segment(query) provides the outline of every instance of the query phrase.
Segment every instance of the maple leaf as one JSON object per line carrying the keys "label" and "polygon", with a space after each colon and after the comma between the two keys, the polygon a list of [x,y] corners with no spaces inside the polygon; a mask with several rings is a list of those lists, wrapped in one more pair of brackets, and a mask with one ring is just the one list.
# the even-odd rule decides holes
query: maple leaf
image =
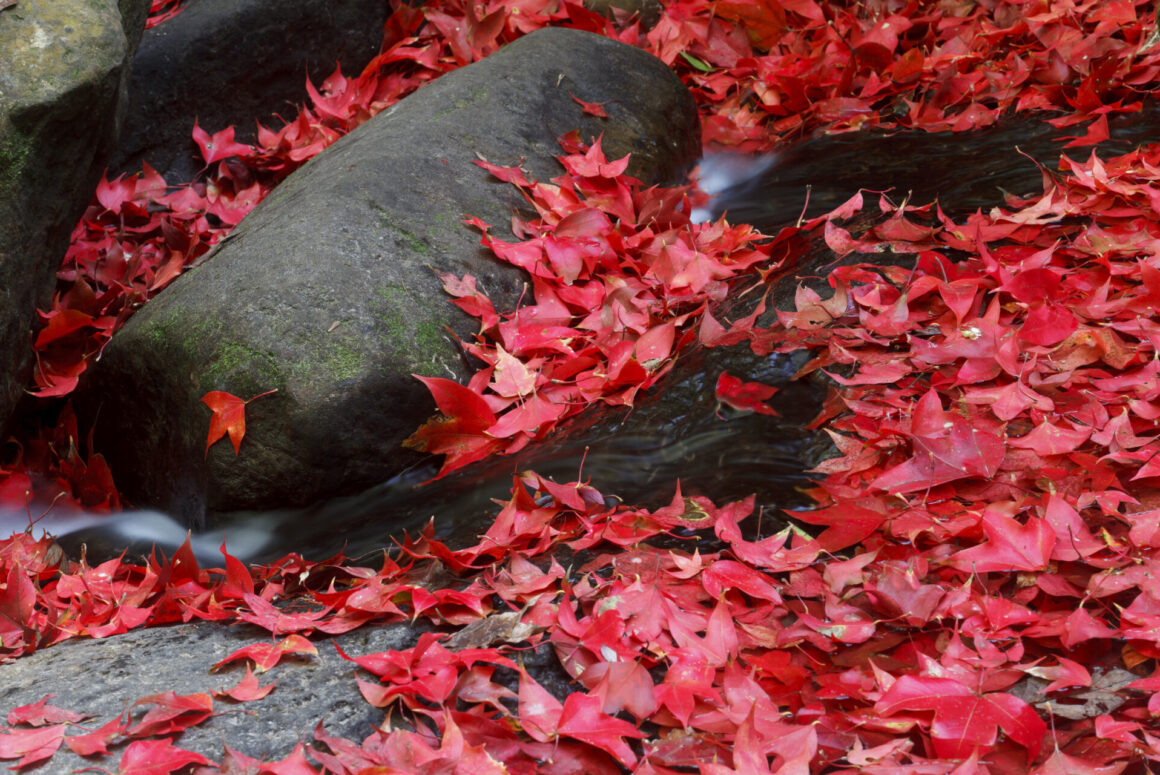
{"label": "maple leaf", "polygon": [[760,49],[767,50],[772,49],[787,30],[788,26],[786,11],[782,4],[775,0],[757,0],[753,2],[717,2],[716,13],[722,17],[738,23],[740,27],[746,31],[753,45]]}
{"label": "maple leaf", "polygon": [[301,635],[294,634],[287,637],[275,644],[254,644],[238,649],[212,666],[211,672],[215,672],[224,665],[240,659],[251,659],[259,672],[264,672],[272,668],[285,656],[295,654],[308,654],[317,655],[316,647]]}
{"label": "maple leaf", "polygon": [[248,156],[255,150],[250,146],[234,142],[235,130],[232,126],[218,132],[211,136],[199,126],[195,119],[192,135],[201,152],[202,156],[207,165],[232,156]]}
{"label": "maple leaf", "polygon": [[955,553],[947,562],[951,566],[967,572],[985,572],[1019,570],[1027,571],[1042,570],[1048,566],[1057,538],[1048,520],[1032,516],[1022,525],[996,508],[988,508],[983,512],[982,527],[988,540],[984,543]]}
{"label": "maple leaf", "polygon": [[943,410],[941,399],[936,391],[930,390],[919,399],[913,411],[910,435],[914,448],[914,455],[908,461],[884,472],[873,481],[872,487],[895,493],[915,492],[962,478],[976,476],[988,478],[996,472],[1004,457],[1005,447],[1003,439],[959,414]]}
{"label": "maple leaf", "polygon": [[634,767],[638,758],[631,748],[622,738],[645,738],[645,734],[630,723],[605,714],[602,710],[603,701],[597,696],[575,692],[567,696],[560,712],[556,728],[557,733],[589,744],[606,751],[627,767]]}
{"label": "maple leaf", "polygon": [[177,732],[198,724],[213,715],[213,701],[209,694],[201,693],[181,696],[172,691],[167,691],[163,693],[140,698],[132,706],[152,705],[139,723],[127,730],[127,734],[134,737],[142,737],[167,734]]}
{"label": "maple leaf", "polygon": [[240,702],[260,700],[269,694],[275,688],[277,681],[264,687],[259,685],[259,681],[249,665],[247,665],[245,674],[233,688],[213,692],[214,696],[220,699],[230,699]]}
{"label": "maple leaf", "polygon": [[39,701],[13,709],[9,714],[7,720],[10,725],[23,724],[34,726],[43,726],[52,724],[75,723],[87,718],[87,714],[79,713],[47,704],[47,701],[56,695],[47,695]]}
{"label": "maple leaf", "polygon": [[533,739],[542,742],[549,742],[555,739],[556,732],[564,706],[526,672],[521,672],[518,690],[518,708],[520,725]]}
{"label": "maple leaf", "polygon": [[245,406],[258,398],[277,392],[276,388],[244,400],[224,391],[212,391],[204,395],[201,400],[213,412],[206,447],[206,456],[210,447],[218,440],[228,433],[237,455],[246,430],[245,421]]}
{"label": "maple leaf", "polygon": [[954,679],[903,675],[897,679],[874,705],[876,712],[889,716],[899,711],[934,711],[931,735],[936,753],[942,757],[965,758],[978,747],[986,748],[994,744],[1000,727],[1008,737],[1027,749],[1029,761],[1037,758],[1047,726],[1027,703],[1009,694],[1003,693],[978,694]]}
{"label": "maple leaf", "polygon": [[569,93],[572,99],[582,108],[584,113],[590,115],[601,118],[611,118],[602,105],[608,102],[587,102],[580,99],[570,92]]}
{"label": "maple leaf", "polygon": [[654,684],[646,669],[637,661],[618,661],[597,662],[585,669],[580,679],[593,695],[601,700],[601,711],[611,716],[623,710],[627,710],[639,719],[648,719],[658,707]]}
{"label": "maple leaf", "polygon": [[1098,763],[1065,754],[1057,746],[1052,755],[1042,764],[1031,771],[1030,775],[1118,775],[1130,766],[1128,761]]}
{"label": "maple leaf", "polygon": [[253,577],[245,564],[227,552],[224,539],[220,547],[226,567],[226,579],[219,591],[221,597],[229,599],[244,599],[246,595],[252,595],[255,590]]}
{"label": "maple leaf", "polygon": [[841,501],[825,508],[798,512],[794,512],[794,517],[809,524],[826,526],[826,530],[817,537],[818,546],[827,551],[833,552],[855,545],[875,532],[887,519],[886,509],[875,499],[866,498],[858,502]]}
{"label": "maple leaf", "polygon": [[94,731],[80,735],[74,735],[66,738],[65,742],[71,750],[81,756],[108,755],[108,744],[125,733],[129,726],[129,721],[122,715],[118,715]]}
{"label": "maple leaf", "polygon": [[37,589],[26,573],[17,565],[12,565],[8,570],[5,588],[0,595],[0,644],[8,648],[16,648],[25,646],[34,647],[36,643],[35,632],[32,625],[35,621],[34,613],[37,600]]}
{"label": "maple leaf", "polygon": [[1069,427],[1053,424],[1045,419],[1028,433],[1021,437],[1008,438],[1007,442],[1009,446],[1020,449],[1029,449],[1042,456],[1066,454],[1075,450],[1088,440],[1092,433],[1092,427]]}
{"label": "maple leaf", "polygon": [[241,596],[249,610],[238,609],[236,613],[238,619],[250,622],[266,629],[275,635],[290,633],[304,632],[308,634],[316,628],[319,620],[327,614],[327,610],[300,612],[296,613],[284,611],[251,592],[246,592]]}
{"label": "maple leaf", "polygon": [[1063,657],[1056,657],[1058,664],[1052,667],[1033,666],[1026,669],[1027,673],[1050,681],[1043,691],[1047,693],[1073,687],[1088,687],[1092,685],[1092,677],[1088,670],[1078,663]]}
{"label": "maple leaf", "polygon": [[448,379],[413,375],[428,387],[442,416],[428,421],[404,442],[403,446],[421,451],[446,455],[439,476],[482,458],[499,448],[499,442],[485,435],[485,431],[496,423],[496,416],[481,394]]}
{"label": "maple leaf", "polygon": [[[158,740],[135,740],[127,746],[121,757],[118,775],[165,775],[182,769],[192,764],[212,766],[212,762],[198,753],[178,748],[168,738]],[[75,771],[82,772],[97,770],[104,771],[94,766]]]}
{"label": "maple leaf", "polygon": [[513,398],[526,396],[535,390],[536,375],[522,362],[503,349],[502,345],[496,344],[497,361],[489,387],[497,394],[504,397]]}
{"label": "maple leaf", "polygon": [[1066,308],[1055,304],[1035,304],[1026,317],[1019,333],[1020,338],[1033,345],[1049,347],[1064,341],[1076,331],[1078,324],[1076,317]]}
{"label": "maple leaf", "polygon": [[551,402],[538,393],[532,395],[506,412],[491,426],[487,428],[486,435],[499,439],[506,439],[521,433],[538,434],[546,432],[566,413],[567,406]]}
{"label": "maple leaf", "polygon": [[1056,534],[1056,542],[1051,555],[1053,560],[1076,560],[1089,556],[1107,547],[1104,543],[1093,536],[1084,520],[1066,499],[1056,493],[1051,495],[1044,511],[1044,517]]}
{"label": "maple leaf", "polygon": [[655,687],[656,700],[667,708],[682,725],[686,727],[699,699],[712,700],[719,697],[719,692],[715,684],[716,670],[709,665],[707,656],[700,650],[693,648],[678,648],[671,651],[667,656],[670,662],[664,681]]}
{"label": "maple leaf", "polygon": [[764,402],[778,392],[778,388],[755,382],[746,382],[723,371],[718,378],[715,389],[715,394],[718,401],[740,411],[750,411],[771,416],[778,416],[776,411]]}
{"label": "maple leaf", "polygon": [[64,738],[65,723],[52,726],[20,730],[10,730],[6,732],[0,732],[0,759],[18,759],[17,764],[11,769],[18,769],[33,765],[51,758],[59,748]]}

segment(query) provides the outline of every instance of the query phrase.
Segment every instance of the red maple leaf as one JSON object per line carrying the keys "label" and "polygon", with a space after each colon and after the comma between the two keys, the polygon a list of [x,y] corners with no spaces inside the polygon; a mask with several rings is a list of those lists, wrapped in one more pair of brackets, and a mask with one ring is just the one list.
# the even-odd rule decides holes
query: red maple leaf
{"label": "red maple leaf", "polygon": [[[191,764],[212,766],[212,762],[198,753],[178,748],[168,739],[138,740],[129,743],[122,755],[117,775],[164,775],[184,768]],[[91,766],[77,772],[82,772],[95,770],[104,771]]]}
{"label": "red maple leaf", "polygon": [[302,636],[295,634],[287,637],[275,644],[264,643],[254,644],[238,649],[212,666],[211,671],[216,671],[226,664],[241,659],[251,659],[259,672],[264,672],[275,666],[283,656],[294,654],[310,654],[317,655],[316,647],[308,640]]}
{"label": "red maple leaf", "polygon": [[404,442],[405,447],[446,456],[439,477],[481,458],[500,448],[500,442],[484,434],[496,422],[496,416],[482,395],[453,381],[441,378],[413,375],[427,386],[435,401],[441,415],[428,421]]}
{"label": "red maple leaf", "polygon": [[87,718],[86,714],[76,712],[47,704],[47,701],[56,695],[47,695],[39,701],[13,709],[8,716],[9,725],[23,724],[34,726],[41,726],[64,723],[75,723]]}
{"label": "red maple leaf", "polygon": [[777,392],[778,388],[755,382],[746,382],[723,371],[718,378],[715,389],[715,393],[717,401],[740,411],[750,411],[770,416],[778,416],[776,411],[769,406],[765,402]]}
{"label": "red maple leaf", "polygon": [[601,118],[610,118],[609,114],[605,111],[603,105],[609,101],[601,102],[587,102],[580,99],[570,92],[569,94],[574,101],[582,107],[584,113],[590,115]]}
{"label": "red maple leaf", "polygon": [[912,417],[910,435],[913,445],[913,457],[901,464],[884,472],[876,478],[871,486],[893,493],[905,493],[919,491],[959,479],[975,476],[987,478],[995,474],[1005,455],[1004,441],[979,423],[970,421],[959,413],[944,411],[938,392],[930,390],[916,403]]}
{"label": "red maple leaf", "polygon": [[19,759],[13,769],[19,769],[50,759],[59,748],[64,738],[65,723],[47,727],[24,729],[15,729],[0,733],[0,759]]}
{"label": "red maple leaf", "polygon": [[65,742],[72,751],[82,756],[105,755],[109,753],[108,746],[112,741],[125,733],[129,726],[129,722],[124,715],[118,715],[94,731],[85,734],[66,737]]}
{"label": "red maple leaf", "polygon": [[937,755],[950,758],[966,758],[978,747],[984,749],[994,744],[1000,727],[1008,737],[1027,749],[1029,761],[1036,758],[1047,730],[1046,724],[1026,703],[1012,695],[1004,693],[978,694],[954,679],[904,675],[896,680],[874,705],[875,711],[887,717],[901,711],[934,711],[931,736]]}
{"label": "red maple leaf", "polygon": [[258,398],[277,392],[276,388],[244,400],[224,391],[212,391],[204,395],[201,399],[213,412],[206,447],[206,456],[210,447],[227,433],[235,449],[235,455],[239,454],[241,443],[246,431],[245,418],[245,406]]}
{"label": "red maple leaf", "polygon": [[133,703],[133,707],[144,705],[151,705],[142,720],[127,730],[126,734],[135,737],[142,737],[167,734],[180,731],[200,723],[213,715],[213,701],[209,694],[203,693],[180,695],[172,691],[167,691],[160,694],[144,697]]}
{"label": "red maple leaf", "polygon": [[1012,517],[1006,515],[996,508],[987,508],[982,519],[982,527],[988,541],[961,551],[951,556],[948,562],[951,566],[967,572],[983,572],[1021,570],[1026,571],[1042,570],[1048,567],[1057,538],[1047,520],[1032,516],[1022,525]]}
{"label": "red maple leaf", "polygon": [[252,701],[261,699],[268,695],[275,688],[277,681],[266,686],[260,686],[259,681],[248,664],[245,674],[234,687],[214,692],[214,696],[220,699],[230,699],[240,702]]}
{"label": "red maple leaf", "polygon": [[235,129],[231,126],[218,132],[211,136],[197,124],[196,119],[192,133],[193,139],[198,146],[207,165],[232,156],[248,156],[254,152],[254,148],[234,141]]}

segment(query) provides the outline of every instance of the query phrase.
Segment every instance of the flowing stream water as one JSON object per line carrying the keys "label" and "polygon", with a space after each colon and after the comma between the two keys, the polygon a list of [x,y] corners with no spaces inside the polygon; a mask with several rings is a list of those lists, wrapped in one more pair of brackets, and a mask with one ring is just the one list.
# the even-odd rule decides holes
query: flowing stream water
{"label": "flowing stream water", "polygon": [[[805,427],[819,411],[824,390],[818,383],[791,380],[801,360],[785,356],[757,357],[742,346],[684,353],[670,376],[631,411],[598,409],[547,440],[516,455],[483,462],[426,486],[438,464],[414,470],[358,495],[335,499],[305,509],[220,515],[192,543],[200,562],[220,565],[219,546],[225,541],[231,554],[248,561],[267,561],[293,550],[319,560],[342,550],[350,557],[376,551],[405,530],[415,532],[434,517],[435,534],[455,546],[467,545],[486,530],[499,507],[492,500],[509,498],[514,472],[530,468],[559,482],[585,480],[610,499],[653,508],[669,503],[679,479],[684,494],[704,494],[719,503],[755,494],[763,515],[749,529],[765,535],[785,524],[784,512],[810,506],[799,490],[808,478],[804,469],[825,454],[825,443]],[[769,234],[805,215],[817,215],[836,207],[861,188],[876,191],[892,189],[891,199],[921,204],[935,200],[953,217],[1003,204],[1004,193],[1031,195],[1042,191],[1042,166],[1053,170],[1063,149],[1060,138],[1070,133],[1036,120],[1019,118],[973,133],[864,132],[814,137],[771,155],[752,157],[724,155],[708,158],[703,165],[703,184],[716,195],[706,217],[726,212],[730,221],[751,223]],[[128,547],[130,556],[145,554],[153,543],[169,554],[185,539],[186,527],[157,512],[130,512],[109,516],[71,513],[57,509],[37,524],[55,534],[66,551],[76,554],[84,543],[92,560],[115,556]],[[781,416],[742,414],[718,408],[712,391],[718,375],[726,369],[738,377],[778,386],[781,391],[769,402]],[[1100,145],[1102,155],[1121,153],[1152,139],[1158,108],[1149,104],[1144,112],[1111,120],[1112,140]],[[0,532],[24,527],[27,515],[0,513]],[[1086,158],[1089,148],[1068,150],[1073,157]]]}

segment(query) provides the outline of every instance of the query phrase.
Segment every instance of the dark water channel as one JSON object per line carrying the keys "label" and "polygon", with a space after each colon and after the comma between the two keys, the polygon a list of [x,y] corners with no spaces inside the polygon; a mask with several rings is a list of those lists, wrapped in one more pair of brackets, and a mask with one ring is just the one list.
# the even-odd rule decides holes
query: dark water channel
{"label": "dark water channel", "polygon": [[[787,356],[757,357],[743,347],[696,351],[682,356],[670,377],[632,410],[599,408],[548,440],[515,456],[489,460],[423,487],[438,466],[414,470],[359,495],[291,511],[219,515],[194,543],[199,559],[214,565],[223,537],[234,555],[253,561],[271,560],[291,550],[319,560],[342,549],[349,557],[375,551],[404,530],[417,531],[433,517],[437,536],[456,546],[468,545],[486,530],[499,507],[492,501],[509,497],[514,472],[529,468],[563,483],[581,478],[610,498],[653,508],[668,503],[679,478],[684,494],[703,494],[720,503],[754,494],[763,511],[760,532],[766,536],[784,524],[783,510],[807,508],[809,502],[798,490],[807,480],[804,469],[825,454],[827,443],[804,427],[817,415],[825,389],[817,383],[791,380],[798,364]],[[718,159],[733,184],[715,196],[715,214],[726,211],[731,222],[748,222],[770,233],[797,220],[808,197],[807,216],[825,213],[862,188],[877,191],[893,188],[892,200],[923,204],[936,199],[951,217],[1003,204],[1005,193],[1027,195],[1042,191],[1042,173],[1028,157],[1053,170],[1063,145],[1059,138],[1082,130],[1062,131],[1039,121],[1022,118],[972,133],[865,132],[810,138],[771,157]],[[128,545],[131,553],[145,553],[154,542],[169,553],[184,537],[186,530],[161,514],[129,513],[78,529],[63,519],[46,527],[64,533],[60,543],[73,553],[85,542],[91,558],[111,555]],[[742,378],[779,386],[781,391],[770,401],[780,418],[718,410],[713,389],[718,375],[725,369]],[[1111,120],[1112,139],[1099,147],[1105,158],[1153,138],[1158,109],[1150,104],[1143,113]],[[798,272],[819,283],[833,257],[815,245]],[[798,279],[790,275],[775,299],[790,297]],[[1085,159],[1090,148],[1068,150],[1072,158]]]}

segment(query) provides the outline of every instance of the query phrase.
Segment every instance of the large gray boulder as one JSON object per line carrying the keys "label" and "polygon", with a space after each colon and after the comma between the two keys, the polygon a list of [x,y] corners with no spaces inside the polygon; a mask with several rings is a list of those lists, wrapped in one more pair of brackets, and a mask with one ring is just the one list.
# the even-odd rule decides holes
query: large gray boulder
{"label": "large gray boulder", "polygon": [[[196,525],[207,511],[298,505],[386,480],[419,459],[399,445],[435,408],[425,389],[411,374],[465,379],[472,372],[453,335],[469,339],[477,324],[449,303],[435,271],[474,275],[499,308],[514,309],[525,287],[524,273],[496,260],[480,247],[478,234],[459,223],[466,213],[495,225],[501,237],[522,202],[515,191],[474,164],[478,154],[497,164],[524,163],[541,180],[559,174],[557,136],[577,128],[587,140],[601,135],[609,157],[634,154],[630,172],[650,181],[674,181],[699,152],[695,106],[680,81],[658,60],[635,48],[575,30],[546,29],[522,38],[485,60],[433,82],[341,140],[279,186],[200,267],[183,276],[128,322],[92,368],[81,412],[96,421],[96,447],[109,459],[120,487],[134,505],[152,505]],[[245,398],[273,389],[279,391],[248,405],[241,456],[223,442],[205,452],[209,413],[199,399],[217,389]],[[611,119],[587,116],[572,98],[604,103]]]}
{"label": "large gray boulder", "polygon": [[32,355],[29,336],[36,325],[36,308],[49,305],[55,276],[67,247],[70,233],[84,211],[115,144],[124,105],[123,99],[131,57],[142,32],[150,0],[123,0],[118,4],[83,0],[24,0],[0,12],[0,131],[0,431],[30,377]]}
{"label": "large gray boulder", "polygon": [[291,120],[306,99],[305,78],[319,85],[340,62],[345,75],[357,75],[379,50],[389,5],[381,0],[187,0],[180,14],[146,31],[133,62],[126,130],[110,165],[114,172],[136,173],[146,161],[172,183],[190,181],[203,164],[190,135],[195,120],[210,133],[236,125],[238,142],[254,142],[257,120],[277,126],[276,112]]}

